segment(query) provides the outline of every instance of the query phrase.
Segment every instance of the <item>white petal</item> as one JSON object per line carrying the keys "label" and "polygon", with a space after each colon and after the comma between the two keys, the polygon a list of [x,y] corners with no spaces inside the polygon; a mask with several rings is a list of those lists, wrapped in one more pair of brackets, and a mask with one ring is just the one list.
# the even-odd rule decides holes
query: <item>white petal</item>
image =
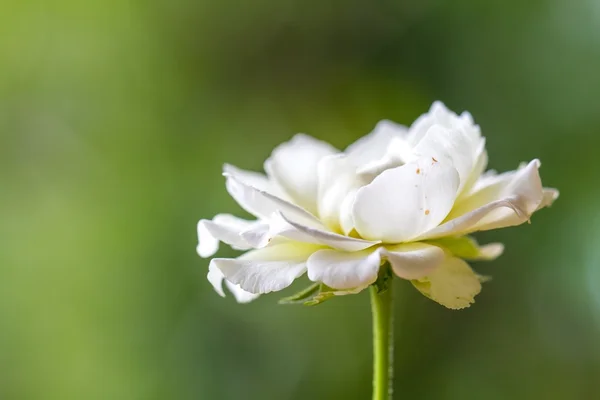
{"label": "white petal", "polygon": [[294,201],[298,205],[313,213],[317,213],[317,192],[318,188],[317,171],[318,162],[324,157],[338,152],[334,147],[327,143],[303,134],[297,134],[289,141],[280,145],[273,151],[271,156],[265,163],[265,170]]}
{"label": "white petal", "polygon": [[380,243],[379,241],[370,241],[346,236],[327,231],[323,229],[316,229],[294,222],[281,213],[278,213],[270,219],[271,227],[270,236],[274,237],[278,235],[301,242],[319,244],[331,247],[343,251],[360,251]]}
{"label": "white petal", "polygon": [[255,294],[244,290],[238,285],[232,283],[225,279],[225,283],[232,294],[235,298],[237,302],[242,304],[250,302],[261,296],[259,294]]}
{"label": "white petal", "polygon": [[431,158],[423,158],[414,162],[384,172],[373,180],[371,184],[359,189],[354,203],[353,214],[356,230],[363,238],[373,240],[381,240],[387,243],[398,243],[407,241],[437,226],[446,216],[452,207],[459,184],[458,174],[453,167]]}
{"label": "white petal", "polygon": [[240,236],[240,233],[253,227],[259,222],[255,221],[247,221],[228,214],[219,214],[211,220],[203,220],[199,221],[197,228],[199,242],[197,247],[197,251],[200,256],[204,258],[210,257],[217,252],[220,240],[238,250],[246,250],[252,247]]}
{"label": "white petal", "polygon": [[319,164],[319,184],[318,207],[320,220],[331,230],[335,232],[341,232],[348,234],[353,228],[353,223],[351,219],[351,208],[347,207],[353,203],[357,189],[368,183],[368,182],[356,174],[356,168],[352,161],[346,156],[341,154],[326,157],[321,160]]}
{"label": "white petal", "polygon": [[[534,160],[526,166],[516,171],[499,175],[482,177],[483,182],[475,185],[475,191],[460,201],[448,216],[447,221],[438,227],[420,237],[420,239],[439,237],[450,235],[461,235],[480,230],[486,230],[518,225],[528,220],[533,213],[537,210],[544,199],[544,192],[542,188],[538,169],[540,165],[539,160]],[[549,194],[548,197],[555,196]]]}
{"label": "white petal", "polygon": [[557,189],[551,188],[544,188],[543,191],[543,199],[537,209],[545,208],[546,207],[550,207],[553,203],[559,196],[559,192]]}
{"label": "white petal", "polygon": [[467,135],[475,143],[481,139],[481,134],[479,126],[475,124],[471,115],[467,111],[459,116],[450,110],[440,101],[436,101],[432,105],[429,111],[416,119],[409,129],[407,139],[413,147],[424,138],[430,128],[435,125],[439,125],[446,128],[463,130]]}
{"label": "white petal", "polygon": [[503,254],[504,250],[504,244],[500,243],[491,243],[484,245],[480,246],[480,251],[479,256],[474,260],[481,260],[490,261],[496,259]]}
{"label": "white petal", "polygon": [[435,101],[431,106],[427,113],[423,114],[417,118],[409,128],[408,139],[412,146],[414,146],[425,136],[427,132],[433,125],[438,124],[449,127],[452,114],[456,115],[448,110],[443,103],[439,101]]}
{"label": "white petal", "polygon": [[445,159],[449,160],[456,169],[460,178],[460,185],[458,191],[460,192],[467,183],[476,162],[476,158],[475,150],[472,146],[471,138],[462,129],[452,128],[447,128],[440,125],[433,125],[415,147],[412,151],[418,156],[431,156],[441,160]]}
{"label": "white petal", "polygon": [[426,296],[450,309],[462,309],[468,307],[474,302],[474,297],[481,292],[481,284],[478,277],[466,262],[458,258],[453,257],[449,257],[427,277],[417,280],[412,281],[413,285]]}
{"label": "white petal", "polygon": [[309,279],[316,282],[322,282],[328,286],[337,289],[348,289],[365,287],[376,281],[381,261],[379,250],[368,249],[356,252],[342,252],[334,250],[325,249],[318,251],[311,255],[307,262],[308,274]]}
{"label": "white petal", "polygon": [[451,235],[464,235],[479,230],[480,225],[477,223],[497,209],[504,209],[511,210],[518,219],[523,222],[527,220],[527,215],[516,197],[512,197],[505,199],[494,201],[472,211],[458,217],[452,219],[448,218],[448,221],[416,238],[415,240],[426,240],[438,238]]}
{"label": "white petal", "polygon": [[356,141],[346,148],[345,153],[352,162],[357,166],[362,166],[379,160],[384,157],[392,140],[396,138],[403,139],[407,133],[407,128],[403,126],[388,120],[380,120],[377,124],[372,132]]}
{"label": "white petal", "polygon": [[226,297],[222,286],[224,278],[222,272],[218,269],[211,263],[209,266],[209,271],[207,277],[208,281],[210,282],[214,289],[221,297]]}
{"label": "white petal", "polygon": [[221,271],[218,269],[211,263],[209,267],[207,278],[212,285],[215,290],[221,297],[226,297],[222,287],[223,281],[224,281],[228,288],[235,298],[238,303],[247,303],[255,299],[260,296],[260,295],[247,292],[240,288],[239,285],[235,285],[225,279]]}
{"label": "white petal", "polygon": [[412,147],[404,137],[394,137],[390,142],[384,156],[363,165],[358,168],[357,173],[366,178],[372,179],[374,178],[386,170],[401,166],[408,162],[413,161],[415,158],[412,152]]}
{"label": "white petal", "polygon": [[444,260],[445,256],[444,252],[441,248],[423,243],[411,243],[389,246],[382,249],[382,254],[390,264],[395,274],[401,278],[410,280],[423,278],[434,271]]}
{"label": "white petal", "polygon": [[220,270],[228,281],[239,286],[244,290],[256,294],[262,294],[281,290],[288,286],[306,271],[306,261],[311,254],[323,247],[314,245],[296,242],[289,242],[266,247],[262,249],[249,251],[236,259],[213,259],[210,263]]}
{"label": "white petal", "polygon": [[231,194],[247,210],[261,216],[263,220],[261,224],[257,224],[240,235],[251,247],[258,248],[266,246],[274,237],[281,236],[303,242],[324,244],[341,250],[354,251],[361,250],[378,243],[377,241],[368,241],[341,235],[327,231],[323,224],[311,214],[299,207],[267,193],[246,185],[232,176],[227,176],[227,186]]}
{"label": "white petal", "polygon": [[346,235],[350,235],[355,228],[353,216],[352,212],[354,204],[355,199],[359,188],[351,190],[341,203],[339,212],[340,216],[340,225],[342,232]]}
{"label": "white petal", "polygon": [[240,181],[247,185],[281,198],[285,200],[289,201],[284,191],[279,187],[277,183],[270,179],[264,174],[258,172],[245,170],[241,169],[229,164],[225,164],[223,167],[223,174],[234,176]]}
{"label": "white petal", "polygon": [[464,196],[467,192],[468,194],[480,178],[484,172],[487,166],[488,162],[488,156],[487,152],[485,148],[485,140],[483,137],[475,153],[475,163],[466,182],[461,191],[459,195]]}
{"label": "white petal", "polygon": [[310,226],[322,227],[322,225],[316,217],[302,208],[269,193],[253,187],[245,183],[236,176],[228,174],[223,174],[227,177],[226,186],[231,195],[245,210],[258,217],[264,219],[268,219],[275,211],[280,211],[293,220],[301,222]]}
{"label": "white petal", "polygon": [[257,249],[265,247],[277,236],[280,232],[273,228],[272,227],[274,222],[270,221],[268,222],[260,223],[251,228],[241,233],[241,236],[245,242],[246,242],[253,248]]}
{"label": "white petal", "polygon": [[436,101],[432,105],[429,111],[418,118],[409,129],[407,139],[409,146],[414,148],[414,153],[418,155],[429,155],[439,158],[449,158],[458,171],[461,178],[461,184],[459,188],[459,194],[473,185],[487,164],[487,155],[485,151],[485,140],[481,135],[480,127],[474,123],[473,119],[469,113],[465,112],[459,116],[445,107],[443,103]]}

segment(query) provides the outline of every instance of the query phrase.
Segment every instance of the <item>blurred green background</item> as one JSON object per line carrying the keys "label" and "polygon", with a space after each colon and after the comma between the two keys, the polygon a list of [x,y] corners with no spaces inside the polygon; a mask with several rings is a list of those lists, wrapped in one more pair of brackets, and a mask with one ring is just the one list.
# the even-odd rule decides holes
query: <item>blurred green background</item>
{"label": "blurred green background", "polygon": [[396,281],[396,391],[398,399],[600,399],[600,196],[598,150],[600,143],[600,4],[597,0],[467,1],[274,1],[146,1],[4,0],[0,20],[0,400],[105,399],[368,399],[371,379],[371,333],[368,293],[341,298],[313,308],[277,306],[277,293],[245,306],[217,296],[205,278],[208,262],[195,255],[197,220],[222,212],[245,215],[226,193],[220,173],[223,162],[258,170],[273,147],[298,132],[307,132],[343,148],[385,118],[408,124],[438,98],[457,111],[470,110],[487,138],[491,169],[506,170],[535,157],[542,159],[544,184],[561,189],[561,197],[552,208],[535,215],[531,225],[478,235],[481,242],[504,241],[508,249],[497,262],[474,265],[480,273],[494,275],[471,309],[451,312],[420,295],[408,283]]}

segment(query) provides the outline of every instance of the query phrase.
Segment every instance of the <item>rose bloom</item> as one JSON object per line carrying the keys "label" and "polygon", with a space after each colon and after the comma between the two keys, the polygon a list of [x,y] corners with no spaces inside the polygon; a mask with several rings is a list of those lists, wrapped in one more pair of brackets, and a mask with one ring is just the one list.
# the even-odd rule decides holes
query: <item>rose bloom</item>
{"label": "rose bloom", "polygon": [[425,296],[449,308],[458,309],[468,307],[481,290],[481,279],[464,260],[493,260],[503,252],[503,245],[498,243],[480,246],[468,235],[474,232],[519,225],[529,220],[533,212],[550,205],[558,196],[557,189],[543,188],[539,173],[540,162],[536,159],[510,172],[485,171],[488,161],[484,137],[468,112],[456,116],[439,101],[408,128],[385,120],[378,123],[372,132],[341,151],[324,142],[300,133],[289,141],[278,146],[264,164],[265,174],[247,171],[228,165],[223,166],[227,190],[243,209],[257,218],[251,221],[221,213],[210,220],[201,220],[198,225],[199,242],[197,250],[201,257],[210,257],[218,250],[219,240],[246,253],[236,258],[215,258],[210,261],[208,279],[220,295],[224,296],[223,281],[239,302],[248,302],[262,294],[282,290],[306,272],[311,281],[321,283],[334,295],[357,293],[376,282],[382,265],[387,262],[396,276],[408,280]]}

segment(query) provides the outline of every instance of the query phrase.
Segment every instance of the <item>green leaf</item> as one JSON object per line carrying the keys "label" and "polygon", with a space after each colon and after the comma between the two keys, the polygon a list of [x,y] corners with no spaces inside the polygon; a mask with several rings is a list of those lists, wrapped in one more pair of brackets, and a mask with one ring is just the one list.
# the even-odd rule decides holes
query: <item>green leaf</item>
{"label": "green leaf", "polygon": [[311,299],[319,290],[321,284],[315,283],[297,293],[291,296],[283,298],[279,300],[279,304],[298,304],[305,303],[306,299]]}
{"label": "green leaf", "polygon": [[314,283],[303,290],[291,296],[279,300],[279,304],[302,304],[308,306],[312,306],[317,305],[335,296],[338,290],[329,287],[322,283]]}
{"label": "green leaf", "polygon": [[320,304],[329,299],[335,296],[336,290],[327,286],[323,284],[319,284],[319,291],[308,301],[304,302],[304,305],[309,306],[314,306]]}
{"label": "green leaf", "polygon": [[462,237],[449,237],[426,241],[430,244],[445,248],[453,254],[454,256],[465,259],[476,259],[480,257],[480,249],[476,240],[468,236],[464,236]]}

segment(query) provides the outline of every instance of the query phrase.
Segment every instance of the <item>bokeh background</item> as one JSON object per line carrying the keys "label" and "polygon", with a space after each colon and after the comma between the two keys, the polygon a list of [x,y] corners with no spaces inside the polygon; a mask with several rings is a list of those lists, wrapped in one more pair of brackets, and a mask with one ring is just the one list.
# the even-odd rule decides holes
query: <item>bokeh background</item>
{"label": "bokeh background", "polygon": [[552,208],[535,215],[531,225],[478,235],[479,241],[504,241],[508,250],[497,262],[475,265],[480,273],[494,275],[472,309],[452,313],[419,294],[406,282],[396,281],[396,392],[399,399],[600,399],[600,162],[600,2],[595,0],[409,1],[193,0],[148,1],[4,0],[0,20],[0,400],[271,399],[368,399],[371,379],[371,334],[368,293],[342,298],[314,307],[277,306],[278,295],[265,296],[248,306],[218,297],[205,279],[208,262],[195,254],[197,220],[222,212],[245,215],[226,194],[220,172],[224,161],[258,171],[273,147],[298,132],[308,132],[341,148],[370,130],[382,117],[408,124],[439,98],[455,111],[470,110],[487,138],[491,169],[505,170],[536,157],[542,159],[544,184],[560,188],[562,196]]}

